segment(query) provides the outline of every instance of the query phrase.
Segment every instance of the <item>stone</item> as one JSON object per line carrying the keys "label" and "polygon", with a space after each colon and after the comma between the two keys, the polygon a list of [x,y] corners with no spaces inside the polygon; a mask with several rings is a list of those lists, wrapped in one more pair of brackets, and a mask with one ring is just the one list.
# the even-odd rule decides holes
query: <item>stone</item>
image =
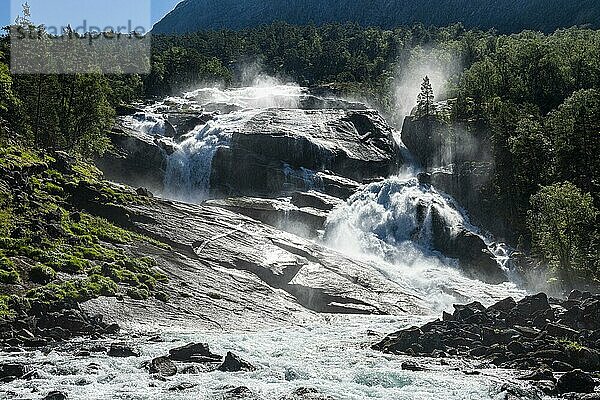
{"label": "stone", "polygon": [[526,352],[527,351],[524,345],[521,343],[517,341],[511,341],[507,346],[507,350],[511,352],[516,355],[520,355]]}
{"label": "stone", "polygon": [[517,303],[517,310],[522,314],[528,316],[532,316],[536,313],[541,311],[545,311],[551,308],[548,299],[547,295],[544,293],[540,293],[535,295],[526,297]]}
{"label": "stone", "polygon": [[247,362],[243,360],[232,352],[228,352],[224,360],[222,365],[218,369],[219,371],[226,372],[234,372],[245,371],[247,372],[256,370],[256,367]]}
{"label": "stone", "polygon": [[573,329],[567,327],[559,324],[553,323],[548,323],[544,330],[547,334],[553,337],[561,339],[572,339],[578,337],[579,333]]}
{"label": "stone", "polygon": [[17,379],[21,379],[25,375],[31,370],[28,366],[22,364],[12,363],[2,363],[0,366],[0,381],[5,382],[9,382]]}
{"label": "stone", "polygon": [[529,373],[518,378],[521,380],[540,381],[551,381],[556,382],[556,380],[552,371],[548,369],[544,368],[542,368],[537,370]]}
{"label": "stone", "polygon": [[65,393],[58,391],[53,391],[49,393],[42,399],[45,400],[66,400],[69,398],[68,397]]}
{"label": "stone", "polygon": [[146,188],[142,187],[140,187],[136,189],[136,192],[139,196],[152,198],[154,196],[152,192]]}
{"label": "stone", "polygon": [[189,382],[181,382],[169,387],[168,391],[183,391],[188,390],[197,386],[197,384]]}
{"label": "stone", "polygon": [[572,392],[579,393],[591,393],[595,390],[596,384],[592,376],[582,371],[582,370],[577,369],[566,373],[560,377],[557,383],[557,388],[560,393],[568,393]]}
{"label": "stone", "polygon": [[554,371],[559,372],[567,372],[571,371],[575,368],[570,364],[560,361],[556,360],[558,361],[553,361],[551,366]]}
{"label": "stone", "polygon": [[517,304],[513,298],[512,297],[508,297],[496,303],[488,308],[488,309],[501,311],[507,312],[511,310],[517,306]]}
{"label": "stone", "polygon": [[128,345],[121,343],[113,343],[110,347],[107,354],[112,357],[124,358],[129,357],[139,357],[139,353]]}
{"label": "stone", "polygon": [[401,364],[401,368],[402,370],[413,371],[417,372],[418,371],[425,371],[426,369],[416,363],[412,362],[404,362]]}
{"label": "stone", "polygon": [[177,374],[177,366],[169,358],[165,357],[158,357],[153,359],[150,363],[149,368],[149,372],[152,374],[158,374],[162,376],[167,377],[173,376]]}
{"label": "stone", "polygon": [[482,304],[478,302],[474,302],[466,305],[453,305],[455,310],[453,316],[455,320],[464,320],[470,317],[479,312],[482,312],[486,310]]}
{"label": "stone", "polygon": [[241,387],[237,387],[230,389],[226,390],[222,395],[221,400],[242,400],[240,399],[252,400],[257,399],[256,395],[248,388],[244,386],[239,386]]}
{"label": "stone", "polygon": [[169,358],[173,360],[179,361],[194,362],[217,362],[221,361],[221,356],[212,353],[209,348],[208,344],[204,343],[190,343],[190,344],[170,350],[169,353]]}

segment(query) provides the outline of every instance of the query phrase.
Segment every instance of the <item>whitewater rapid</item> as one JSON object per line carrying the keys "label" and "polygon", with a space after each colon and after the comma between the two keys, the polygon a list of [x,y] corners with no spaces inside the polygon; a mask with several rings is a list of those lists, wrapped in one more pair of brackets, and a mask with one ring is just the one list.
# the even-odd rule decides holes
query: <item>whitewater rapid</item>
{"label": "whitewater rapid", "polygon": [[[442,365],[439,360],[416,360],[431,370],[423,372],[402,371],[401,364],[408,358],[387,355],[371,350],[370,346],[388,333],[438,318],[443,310],[452,311],[452,304],[478,300],[487,306],[508,296],[520,298],[526,293],[513,283],[491,285],[464,277],[455,262],[432,250],[430,215],[434,208],[453,229],[465,228],[482,235],[469,221],[467,215],[453,199],[430,186],[422,185],[410,175],[396,176],[365,186],[344,204],[330,213],[322,239],[325,245],[370,263],[388,278],[430,306],[428,315],[373,316],[337,315],[321,314],[311,323],[271,330],[252,332],[181,332],[175,327],[158,333],[164,341],[158,343],[147,339],[158,332],[147,332],[143,326],[137,332],[126,332],[123,337],[142,352],[140,358],[118,359],[102,355],[78,358],[71,349],[89,345],[83,342],[70,344],[70,348],[58,348],[46,355],[38,352],[0,356],[0,360],[26,360],[41,369],[40,378],[6,384],[2,389],[9,398],[31,398],[51,390],[67,391],[71,399],[218,399],[227,388],[247,386],[262,399],[276,400],[300,387],[313,388],[338,400],[378,399],[383,400],[420,399],[492,400],[505,398],[500,388],[511,376],[511,372],[483,369],[481,375],[468,375],[462,372],[478,366],[464,360],[448,359],[448,365]],[[175,150],[168,158],[165,182],[166,196],[172,199],[195,202],[203,201],[209,194],[212,157],[219,148],[228,146],[230,137],[223,134],[251,117],[257,109],[273,107],[296,108],[304,89],[295,86],[280,85],[227,90],[213,88],[201,89],[148,106],[143,112],[129,118],[128,123],[142,134],[170,141]],[[143,362],[168,353],[170,349],[191,342],[207,342],[214,352],[221,354],[232,351],[258,367],[257,371],[244,373],[213,372],[196,375],[177,375],[164,381],[152,378],[142,366]],[[233,111],[196,127],[178,142],[165,138],[165,118],[162,111],[167,103],[188,110],[200,111],[210,104],[229,104]],[[484,237],[491,247],[496,246],[499,259],[506,254],[505,248]],[[192,387],[182,391],[169,390],[180,383],[189,383]],[[301,174],[311,180],[315,171],[302,170]]]}
{"label": "whitewater rapid", "polygon": [[[417,399],[422,400],[503,400],[501,386],[512,377],[508,371],[483,369],[481,375],[466,375],[476,366],[466,361],[448,359],[448,365],[442,365],[439,360],[414,359],[384,355],[369,348],[375,338],[369,334],[386,332],[392,327],[398,328],[427,321],[425,317],[357,317],[332,315],[324,317],[321,323],[262,332],[193,332],[162,332],[161,337],[166,341],[159,343],[149,341],[148,337],[128,340],[141,350],[141,358],[113,358],[103,355],[88,357],[74,356],[72,349],[56,350],[44,356],[41,352],[13,355],[12,360],[26,360],[33,364],[38,364],[40,377],[29,381],[17,381],[3,385],[2,390],[10,398],[38,398],[35,394],[58,390],[68,392],[70,400],[150,399],[155,400],[195,399],[219,399],[226,390],[242,386],[249,387],[260,399],[277,400],[301,387],[313,388],[324,394],[340,400],[384,399],[389,400]],[[192,342],[209,342],[212,351],[221,354],[231,350],[259,368],[255,372],[235,373],[213,372],[193,375],[179,374],[164,381],[152,377],[141,365],[145,361],[168,353],[169,349]],[[401,364],[407,361],[415,361],[431,370],[424,372],[403,371]],[[172,389],[183,382],[191,388],[179,392]],[[91,344],[82,342],[70,344],[71,349]]]}

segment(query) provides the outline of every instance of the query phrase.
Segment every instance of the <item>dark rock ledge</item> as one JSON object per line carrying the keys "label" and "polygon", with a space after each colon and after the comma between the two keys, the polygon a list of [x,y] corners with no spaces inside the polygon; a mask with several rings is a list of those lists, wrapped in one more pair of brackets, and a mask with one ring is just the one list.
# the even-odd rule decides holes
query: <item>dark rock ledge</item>
{"label": "dark rock ledge", "polygon": [[598,384],[594,374],[600,370],[600,295],[593,295],[587,292],[573,291],[566,300],[550,299],[543,293],[527,297],[518,302],[509,297],[487,308],[478,302],[465,305],[454,305],[454,314],[444,313],[442,318],[419,327],[412,327],[390,334],[372,348],[386,353],[430,357],[468,357],[480,360],[483,367],[495,366],[509,369],[526,370],[521,379],[532,381],[547,395],[562,395],[568,399],[592,398],[596,397],[566,394],[571,393],[592,393]]}

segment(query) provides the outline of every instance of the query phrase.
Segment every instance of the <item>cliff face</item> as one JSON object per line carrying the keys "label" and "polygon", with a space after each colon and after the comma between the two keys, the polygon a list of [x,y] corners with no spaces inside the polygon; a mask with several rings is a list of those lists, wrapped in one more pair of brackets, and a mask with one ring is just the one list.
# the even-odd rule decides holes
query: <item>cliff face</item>
{"label": "cliff face", "polygon": [[315,0],[249,0],[245,1],[229,0],[185,0],[154,26],[153,33],[179,33],[215,29],[243,29],[277,21],[299,24],[313,23],[317,24],[355,22],[365,26],[380,26],[384,28],[390,28],[419,22],[428,25],[444,26],[461,21],[466,27],[486,29],[494,28],[502,32],[515,32],[527,29],[533,29],[551,32],[561,27],[590,24],[597,27],[600,19],[600,10],[594,0],[558,0],[551,2],[540,0],[477,0],[345,0],[337,1]]}

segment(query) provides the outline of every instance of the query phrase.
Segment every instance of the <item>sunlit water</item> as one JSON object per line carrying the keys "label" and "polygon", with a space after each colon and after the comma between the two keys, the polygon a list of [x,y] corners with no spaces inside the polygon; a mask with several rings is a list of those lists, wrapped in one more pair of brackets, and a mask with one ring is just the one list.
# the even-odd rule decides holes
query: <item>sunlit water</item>
{"label": "sunlit water", "polygon": [[[14,382],[1,387],[9,398],[35,398],[52,390],[68,391],[69,399],[215,399],[227,388],[245,386],[264,399],[277,399],[300,387],[314,388],[337,399],[384,399],[388,400],[411,399],[502,399],[501,385],[512,378],[511,372],[484,369],[482,375],[470,376],[463,373],[474,367],[466,361],[448,360],[450,365],[443,365],[437,360],[415,360],[431,370],[424,372],[402,371],[401,364],[408,358],[386,355],[370,350],[370,346],[377,338],[368,336],[370,330],[380,332],[426,321],[427,317],[367,317],[325,316],[322,323],[309,326],[286,328],[266,332],[224,333],[213,332],[199,333],[162,333],[166,342],[153,343],[143,338],[128,341],[140,348],[142,355],[138,358],[112,358],[107,356],[77,357],[70,351],[54,351],[45,356],[39,353],[17,356],[13,358],[32,362],[40,369],[41,379]],[[169,348],[197,341],[210,343],[212,351],[221,354],[231,350],[259,368],[253,372],[232,373],[212,372],[194,375],[178,375],[165,381],[154,379],[142,366],[143,362],[168,353]],[[183,391],[169,390],[181,382],[196,385]],[[90,343],[81,343],[82,348]]]}

